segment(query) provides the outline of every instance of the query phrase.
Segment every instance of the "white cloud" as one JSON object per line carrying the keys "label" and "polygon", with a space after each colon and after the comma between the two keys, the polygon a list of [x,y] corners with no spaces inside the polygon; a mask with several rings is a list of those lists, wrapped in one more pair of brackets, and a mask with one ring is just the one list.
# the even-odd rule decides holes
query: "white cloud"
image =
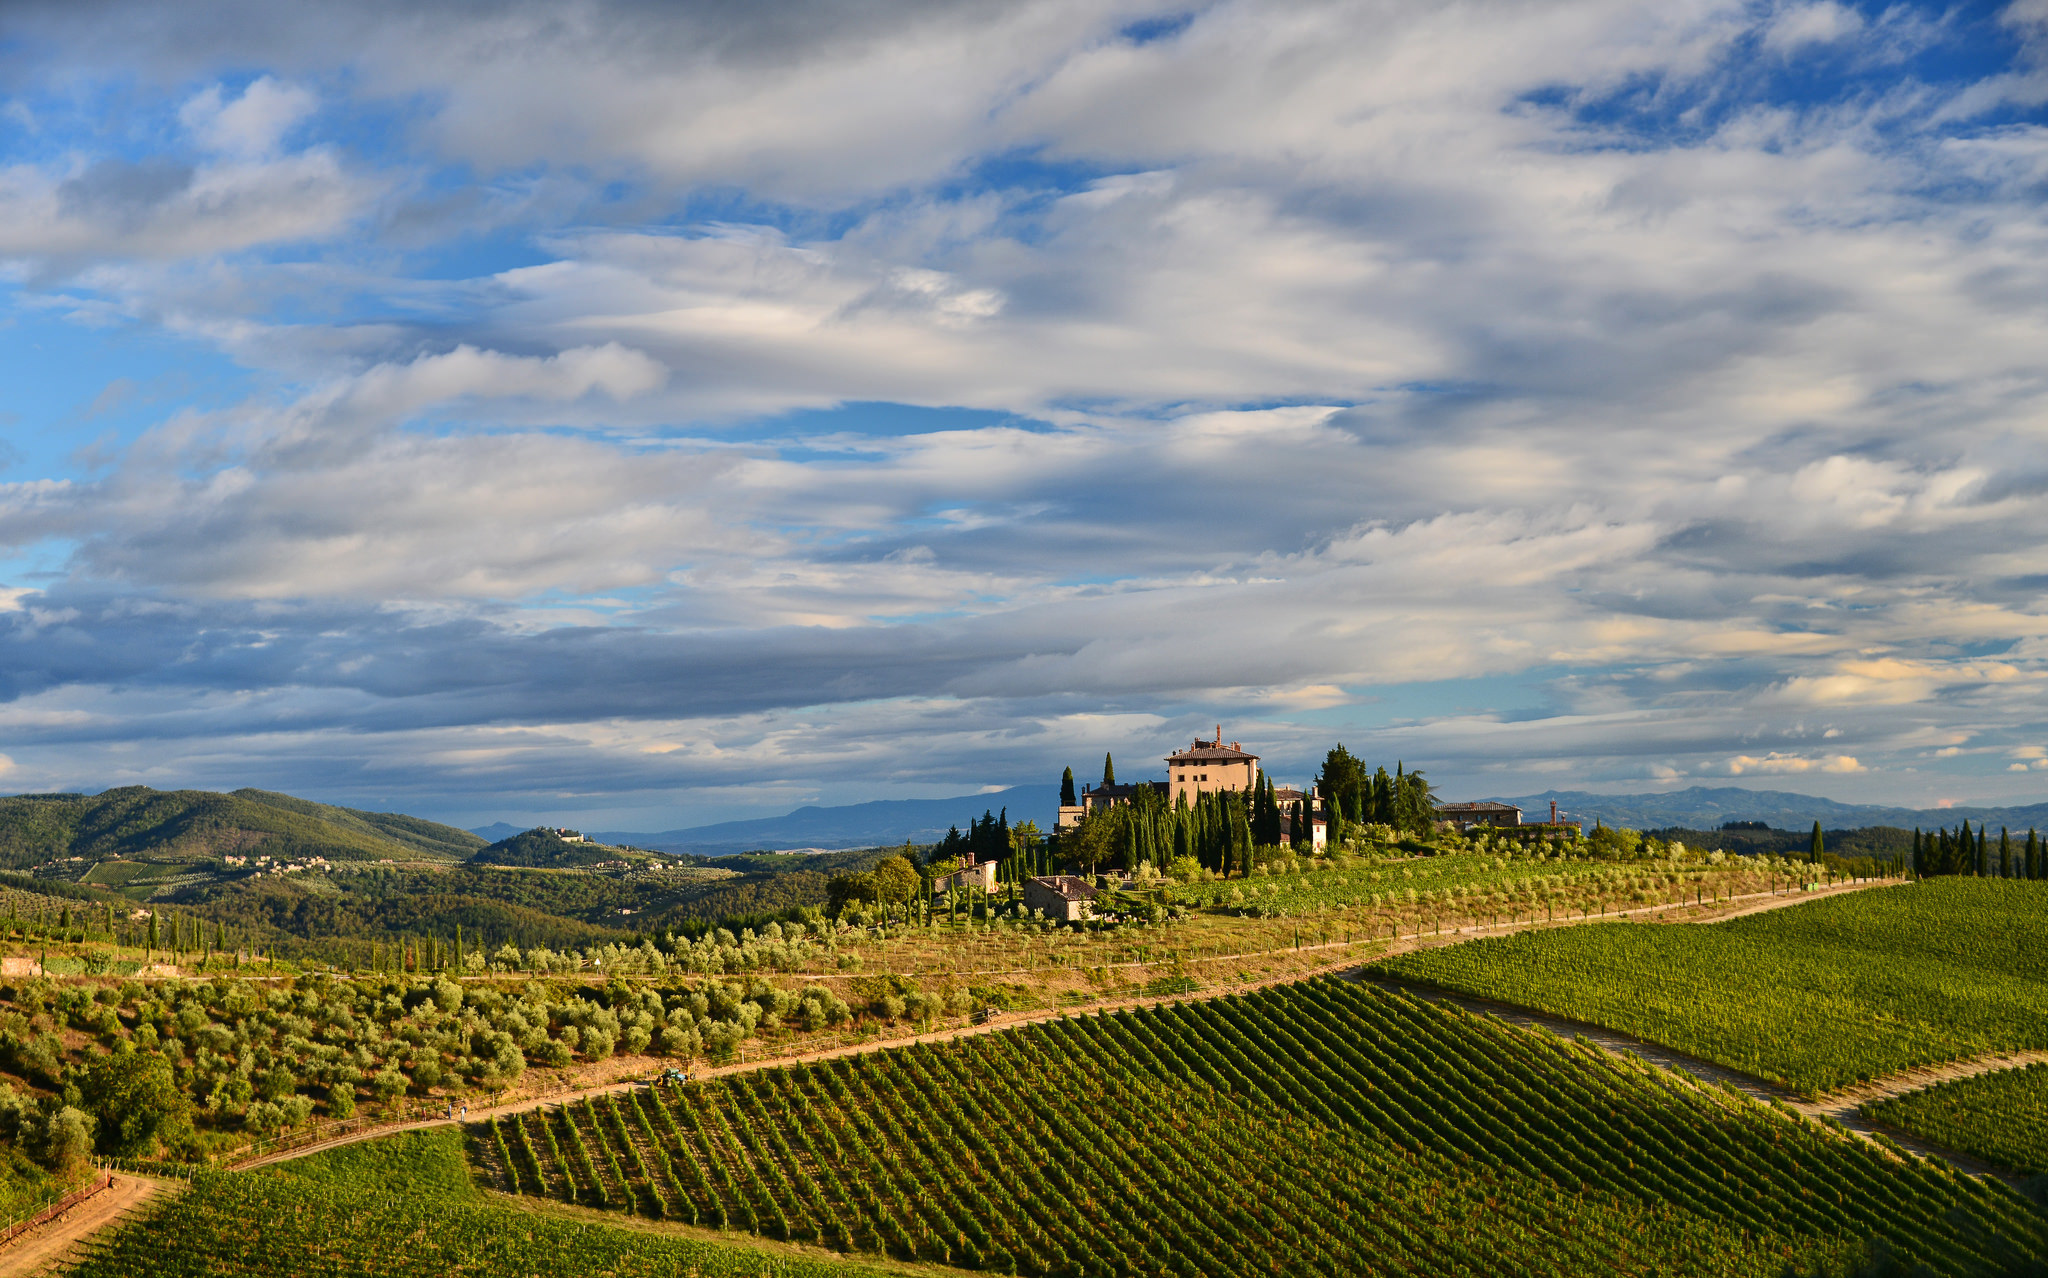
{"label": "white cloud", "polygon": [[246,159],[261,159],[276,152],[284,135],[318,110],[318,98],[305,87],[284,84],[267,75],[252,81],[237,98],[227,99],[220,84],[212,85],[186,101],[179,111],[179,120],[207,149]]}
{"label": "white cloud", "polygon": [[1819,3],[1787,6],[1774,17],[1765,29],[1764,43],[1767,48],[1786,53],[1794,52],[1807,45],[1833,43],[1859,33],[1865,26],[1862,16],[1854,10],[1828,0]]}
{"label": "white cloud", "polygon": [[1853,773],[1865,771],[1864,767],[1854,756],[1842,755],[1811,757],[1773,753],[1761,757],[1742,755],[1729,760],[1727,766],[1728,775],[1793,775],[1813,772],[1836,773]]}
{"label": "white cloud", "polygon": [[[697,717],[649,706],[673,732],[539,728],[582,712],[531,708],[530,732],[451,728],[446,760],[649,752],[721,715],[791,714],[731,758],[797,776],[831,756],[787,743],[817,730],[857,757],[932,762],[911,743],[944,697],[950,744],[993,769],[1040,753],[985,735],[995,721],[1098,741],[1077,715],[1107,709],[1137,734],[1208,703],[1259,715],[1287,750],[1334,733],[1475,777],[1511,769],[1605,779],[1796,774],[1868,787],[1969,741],[1944,767],[1998,768],[2043,709],[2048,472],[2038,463],[2048,242],[2039,232],[2040,129],[1964,129],[1971,89],[1909,81],[1790,104],[1754,92],[1788,58],[1892,66],[1939,27],[1827,5],[1208,5],[1173,39],[1137,45],[1116,30],[1151,9],[1054,1],[993,10],[717,11],[511,5],[382,21],[345,8],[296,14],[261,43],[209,9],[176,22],[150,13],[52,65],[155,67],[177,144],[148,159],[109,156],[95,137],[0,157],[0,254],[39,289],[23,312],[177,335],[238,360],[261,390],[199,397],[96,468],[0,487],[0,540],[69,565],[65,589],[0,611],[49,633],[123,624],[73,596],[122,589],[219,634],[234,607],[276,609],[268,655],[335,628],[356,648],[346,660],[223,659],[218,688],[314,681],[499,726],[497,706],[596,698],[564,634],[640,634],[709,668],[744,650]],[[506,649],[503,699],[388,694],[384,650],[435,651],[428,620]],[[849,401],[982,409],[1036,420],[971,426],[762,425],[758,416]],[[387,604],[422,626],[393,638],[365,608]],[[364,112],[402,127],[348,136]],[[928,697],[905,719],[868,706]]]}

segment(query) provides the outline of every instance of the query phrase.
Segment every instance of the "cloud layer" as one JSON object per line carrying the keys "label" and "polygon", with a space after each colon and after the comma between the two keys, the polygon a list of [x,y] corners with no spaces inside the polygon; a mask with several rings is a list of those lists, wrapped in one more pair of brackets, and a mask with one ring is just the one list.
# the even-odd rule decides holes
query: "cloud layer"
{"label": "cloud layer", "polygon": [[[14,149],[0,158],[0,269],[13,333],[54,346],[91,333],[110,367],[72,406],[4,428],[45,443],[1,476],[0,730],[15,787],[258,783],[451,816],[568,813],[678,825],[814,797],[837,801],[1040,778],[1111,749],[1144,758],[1222,717],[1295,780],[1331,741],[1420,764],[1455,794],[1790,776],[1839,797],[2021,799],[2043,751],[2044,421],[2043,24],[2030,6],[1979,18],[1908,6],[1587,3],[649,7],[600,3],[439,7],[17,6],[1,47]],[[166,349],[226,361],[234,375],[115,416]]]}

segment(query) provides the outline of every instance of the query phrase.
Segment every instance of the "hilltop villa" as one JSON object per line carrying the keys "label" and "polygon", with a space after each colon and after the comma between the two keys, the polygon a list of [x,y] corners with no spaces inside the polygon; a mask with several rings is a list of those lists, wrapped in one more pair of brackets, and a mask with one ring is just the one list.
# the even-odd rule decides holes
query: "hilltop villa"
{"label": "hilltop villa", "polygon": [[[1190,746],[1165,756],[1169,777],[1164,781],[1084,786],[1074,805],[1061,805],[1055,830],[1068,830],[1098,808],[1127,805],[1141,788],[1151,787],[1171,806],[1184,800],[1192,806],[1202,795],[1225,791],[1250,792],[1258,783],[1261,775],[1260,756],[1243,750],[1239,742],[1224,743],[1219,724],[1214,739],[1196,738]],[[1320,809],[1320,798],[1292,787],[1276,786],[1273,793],[1283,816],[1283,828],[1291,822],[1294,805],[1307,797],[1312,815]],[[1326,837],[1325,822],[1318,816],[1312,816],[1314,846],[1322,847]]]}

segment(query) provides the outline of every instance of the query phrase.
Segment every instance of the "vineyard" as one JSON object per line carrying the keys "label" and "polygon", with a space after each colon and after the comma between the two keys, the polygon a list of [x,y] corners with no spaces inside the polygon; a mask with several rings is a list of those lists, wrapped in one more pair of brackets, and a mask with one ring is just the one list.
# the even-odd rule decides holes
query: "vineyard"
{"label": "vineyard", "polygon": [[1281,862],[1282,871],[1177,888],[1177,897],[1191,904],[1281,918],[1343,910],[1406,919],[1439,918],[1449,921],[1563,918],[1582,911],[1682,901],[1712,902],[1731,892],[1749,892],[1794,881],[1793,875],[1763,861],[1717,864],[1698,861],[1615,863],[1565,855],[1499,855],[1462,853],[1439,856],[1374,859],[1339,867],[1323,862]]}
{"label": "vineyard", "polygon": [[1627,1032],[1816,1095],[1913,1067],[2000,1051],[2048,1046],[2048,883],[1949,877],[1896,888],[1860,892],[1712,925],[1676,927],[1607,924],[1514,935],[1401,956],[1378,965],[1387,973]]}
{"label": "vineyard", "polygon": [[755,1248],[597,1226],[503,1206],[480,1205],[400,1192],[383,1183],[351,1186],[310,1182],[279,1170],[247,1173],[204,1172],[153,1215],[121,1227],[91,1246],[71,1278],[213,1278],[218,1275],[343,1278],[570,1278],[881,1278],[880,1271],[861,1265],[770,1256]]}
{"label": "vineyard", "polygon": [[1948,1082],[1862,1107],[1864,1116],[1942,1146],[2027,1175],[2048,1175],[2048,1065],[2035,1065],[2027,1068],[2003,1070]]}
{"label": "vineyard", "polygon": [[1947,1274],[2004,1273],[2012,1256],[2048,1256],[2043,1219],[2009,1191],[1906,1160],[1728,1092],[1612,1059],[1594,1049],[1364,986],[1326,980],[1237,997],[1054,1022],[1011,1031],[579,1102],[479,1126],[472,1148],[484,1181],[510,1192],[871,1253],[1026,1275],[1365,1272],[1778,1274],[1789,1265],[1831,1263],[1872,1237]]}

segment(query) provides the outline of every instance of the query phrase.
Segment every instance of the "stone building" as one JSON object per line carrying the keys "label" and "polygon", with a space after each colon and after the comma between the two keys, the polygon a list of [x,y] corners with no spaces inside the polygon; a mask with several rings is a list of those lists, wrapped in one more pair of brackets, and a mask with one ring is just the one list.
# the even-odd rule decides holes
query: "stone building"
{"label": "stone building", "polygon": [[1511,827],[1522,825],[1522,810],[1518,807],[1498,802],[1481,801],[1441,804],[1436,808],[1437,820],[1450,822],[1462,831],[1477,825],[1500,827]]}
{"label": "stone building", "polygon": [[953,868],[943,873],[938,873],[935,865],[932,887],[934,897],[939,897],[956,887],[974,887],[993,894],[996,887],[999,862],[995,860],[975,862],[971,853],[962,853]]}
{"label": "stone building", "polygon": [[1046,918],[1069,922],[1081,921],[1090,917],[1092,902],[1098,891],[1084,879],[1069,874],[1028,878],[1023,887],[1023,903],[1029,909],[1042,912]]}
{"label": "stone building", "polygon": [[1183,796],[1191,807],[1201,794],[1227,790],[1249,791],[1257,784],[1259,773],[1259,756],[1243,751],[1236,741],[1223,745],[1219,724],[1214,740],[1196,739],[1189,747],[1166,756],[1169,773],[1167,783],[1169,804],[1177,803]]}

